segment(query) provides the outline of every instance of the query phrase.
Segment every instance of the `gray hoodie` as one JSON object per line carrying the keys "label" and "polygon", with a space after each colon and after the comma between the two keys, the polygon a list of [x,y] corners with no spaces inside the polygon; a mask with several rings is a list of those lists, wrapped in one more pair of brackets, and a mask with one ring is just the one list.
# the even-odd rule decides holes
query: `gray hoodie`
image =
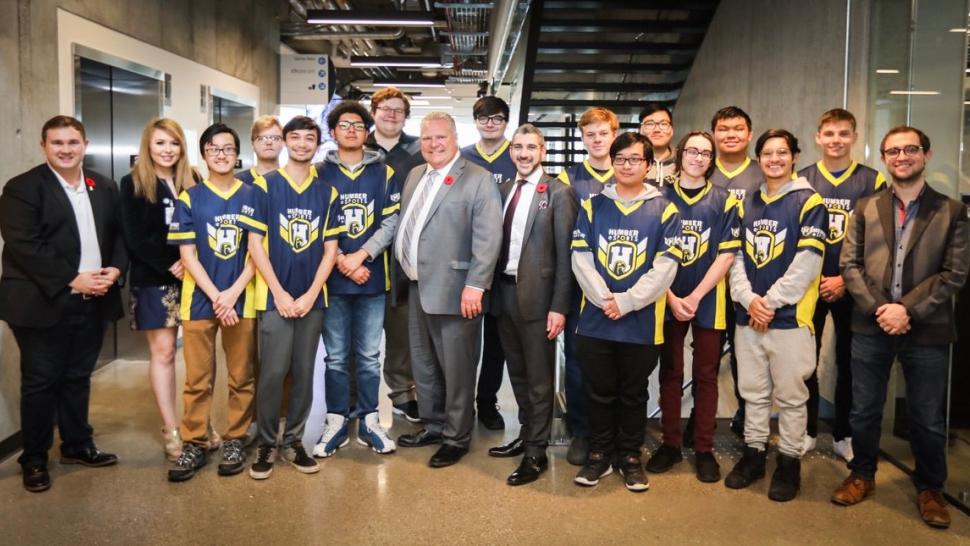
{"label": "gray hoodie", "polygon": [[[775,281],[765,295],[767,307],[772,311],[787,305],[794,305],[801,299],[812,282],[817,282],[823,263],[823,256],[809,250],[798,251],[782,277]],[[743,250],[739,250],[730,271],[730,290],[732,299],[747,309],[754,298],[759,295],[753,291],[745,269]],[[777,195],[783,195],[798,189],[814,189],[804,176],[785,183],[780,189]],[[760,191],[767,192],[766,184],[762,182]]]}
{"label": "gray hoodie", "polygon": [[[676,276],[679,263],[676,259],[668,254],[664,254],[653,262],[652,266],[628,291],[612,294],[622,315],[648,306],[664,295]],[[572,269],[587,302],[602,309],[606,303],[604,296],[611,293],[608,286],[596,269],[593,254],[589,252],[572,252]],[[615,182],[606,185],[601,193],[605,197],[618,201],[625,205],[661,197],[661,193],[651,185],[644,183],[642,192],[633,199],[621,199],[617,193]]]}

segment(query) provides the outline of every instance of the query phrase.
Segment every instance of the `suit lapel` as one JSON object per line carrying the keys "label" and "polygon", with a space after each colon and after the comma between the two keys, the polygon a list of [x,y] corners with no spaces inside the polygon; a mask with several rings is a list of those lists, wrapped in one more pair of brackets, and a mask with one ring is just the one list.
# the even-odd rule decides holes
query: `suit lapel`
{"label": "suit lapel", "polygon": [[402,218],[404,213],[410,206],[410,202],[415,190],[416,186],[425,173],[423,171],[416,175],[412,174],[405,182],[405,185],[402,191],[401,200],[401,208]]}
{"label": "suit lapel", "polygon": [[460,183],[459,181],[465,166],[465,159],[460,157],[453,166],[450,172],[444,174],[445,178],[450,177],[455,181],[451,184],[444,183],[444,179],[433,200],[426,216],[425,223],[429,221],[435,213],[437,209],[455,183]]}
{"label": "suit lapel", "polygon": [[894,197],[891,191],[886,191],[881,197],[877,199],[876,204],[879,217],[886,240],[889,242],[890,249],[894,248],[895,244],[895,225],[894,218],[895,210]]}
{"label": "suit lapel", "polygon": [[[551,180],[544,172],[539,180],[531,202],[522,238],[523,244],[528,240],[537,214],[540,209],[540,204],[545,201],[548,204],[550,190],[549,185]],[[545,191],[540,193],[538,190],[538,185],[546,185]]]}
{"label": "suit lapel", "polygon": [[913,221],[912,229],[905,252],[907,257],[916,244],[928,225],[931,217],[937,208],[938,202],[934,191],[927,186],[916,216]]}
{"label": "suit lapel", "polygon": [[80,245],[80,237],[73,208],[61,184],[51,169],[47,164],[42,167],[42,179],[48,193],[52,194],[55,200],[67,213],[74,221],[68,223],[78,245]]}
{"label": "suit lapel", "polygon": [[[100,247],[101,241],[104,241],[104,230],[103,221],[106,217],[102,199],[101,199],[104,189],[95,184],[94,188],[85,188],[87,192],[92,211],[93,221],[95,225],[98,242]],[[82,184],[86,184],[86,178],[82,178]]]}

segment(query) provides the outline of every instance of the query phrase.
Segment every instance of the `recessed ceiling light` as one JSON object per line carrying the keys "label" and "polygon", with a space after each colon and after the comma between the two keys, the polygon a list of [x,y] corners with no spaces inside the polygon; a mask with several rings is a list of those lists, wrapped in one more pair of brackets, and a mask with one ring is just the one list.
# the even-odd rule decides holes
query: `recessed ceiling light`
{"label": "recessed ceiling light", "polygon": [[897,90],[893,90],[889,92],[892,95],[938,95],[941,93],[938,91],[921,91],[917,90],[911,91]]}
{"label": "recessed ceiling light", "polygon": [[434,25],[434,17],[430,12],[343,10],[326,10],[312,9],[307,11],[307,23],[325,25],[355,25],[378,26],[396,26],[429,27]]}
{"label": "recessed ceiling light", "polygon": [[900,71],[897,69],[878,69],[877,68],[876,73],[881,74],[899,74]]}

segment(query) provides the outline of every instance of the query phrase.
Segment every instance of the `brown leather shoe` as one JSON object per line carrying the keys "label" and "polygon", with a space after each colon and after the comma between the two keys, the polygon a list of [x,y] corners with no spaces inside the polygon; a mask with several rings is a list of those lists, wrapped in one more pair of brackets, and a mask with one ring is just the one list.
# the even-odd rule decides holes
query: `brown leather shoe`
{"label": "brown leather shoe", "polygon": [[927,525],[938,528],[948,528],[950,525],[950,517],[946,507],[946,502],[941,493],[937,491],[925,490],[918,494],[918,505],[921,517]]}
{"label": "brown leather shoe", "polygon": [[873,493],[875,488],[875,484],[874,480],[866,480],[855,474],[850,474],[833,494],[831,498],[832,503],[843,506],[849,506],[857,504]]}

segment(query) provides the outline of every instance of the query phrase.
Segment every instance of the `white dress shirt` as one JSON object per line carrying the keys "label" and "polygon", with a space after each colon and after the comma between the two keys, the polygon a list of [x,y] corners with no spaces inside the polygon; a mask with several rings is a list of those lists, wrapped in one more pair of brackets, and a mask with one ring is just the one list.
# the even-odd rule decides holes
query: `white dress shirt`
{"label": "white dress shirt", "polygon": [[[395,244],[395,253],[407,277],[413,281],[418,281],[417,260],[420,235],[436,196],[449,173],[460,156],[457,152],[455,156],[448,164],[439,169],[434,169],[428,164],[426,171],[412,193],[412,199],[421,194],[425,185],[428,181],[429,172],[437,171],[438,175],[435,179],[429,195],[420,212],[409,206],[399,221]],[[416,222],[409,246],[407,250],[413,270],[409,270],[405,260],[401,259],[404,249],[401,248],[405,229],[410,217],[414,214],[418,214]]]}
{"label": "white dress shirt", "polygon": [[[543,168],[538,168],[528,176],[520,191],[520,196],[513,217],[510,234],[508,261],[503,274],[517,276],[517,268],[524,240],[524,233],[529,213],[537,185],[543,174]],[[513,186],[503,207],[503,220],[515,191],[515,186]],[[520,179],[517,174],[514,184],[517,184]]]}
{"label": "white dress shirt", "polygon": [[82,171],[80,177],[80,181],[76,187],[72,187],[58,172],[48,165],[63,188],[73,209],[80,241],[81,253],[78,272],[100,270],[102,266],[102,259],[92,210],[88,194],[89,190]]}

